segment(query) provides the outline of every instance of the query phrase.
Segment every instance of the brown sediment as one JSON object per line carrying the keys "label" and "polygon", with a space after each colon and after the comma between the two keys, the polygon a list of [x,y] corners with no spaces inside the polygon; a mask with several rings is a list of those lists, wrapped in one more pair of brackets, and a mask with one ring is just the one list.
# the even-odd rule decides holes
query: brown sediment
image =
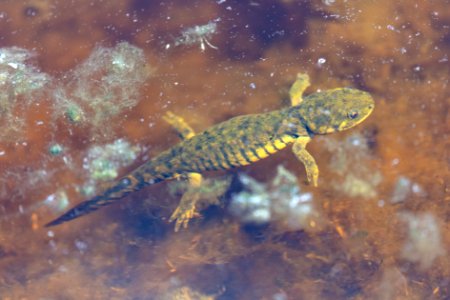
{"label": "brown sediment", "polygon": [[[164,297],[185,286],[202,295],[216,295],[220,299],[258,299],[284,295],[289,299],[298,297],[326,299],[367,298],[449,298],[450,252],[438,253],[428,269],[421,262],[421,244],[414,244],[410,229],[401,216],[407,213],[409,223],[417,221],[418,236],[429,229],[421,221],[425,212],[440,229],[437,241],[429,245],[450,249],[450,213],[448,155],[449,36],[450,14],[446,1],[412,3],[408,1],[349,2],[329,1],[259,1],[250,5],[235,1],[195,1],[191,6],[182,1],[164,1],[159,4],[134,0],[130,1],[59,1],[3,1],[0,15],[0,48],[16,46],[35,51],[35,65],[58,82],[90,55],[96,46],[113,47],[122,40],[142,49],[154,72],[141,88],[137,105],[97,126],[120,123],[107,141],[92,140],[82,128],[53,119],[53,96],[44,93],[29,106],[22,102],[24,124],[19,134],[0,141],[0,294],[6,299],[56,298],[85,299]],[[274,177],[276,166],[282,163],[298,176],[301,189],[312,193],[314,202],[322,207],[323,225],[318,231],[293,231],[275,224],[260,226],[242,226],[221,207],[212,207],[203,212],[205,216],[176,234],[167,220],[179,201],[178,195],[170,196],[165,184],[142,191],[119,206],[109,208],[96,215],[49,231],[39,227],[58,214],[41,201],[59,189],[66,190],[72,205],[85,199],[76,189],[90,178],[82,166],[82,160],[91,146],[122,138],[146,147],[148,151],[130,169],[175,144],[178,138],[161,119],[168,109],[183,117],[198,132],[236,115],[264,112],[280,108],[298,71],[307,72],[313,84],[306,92],[348,86],[369,91],[377,103],[373,114],[358,127],[350,131],[313,140],[308,147],[320,167],[319,188],[305,186],[303,168],[288,149],[239,170],[266,183]],[[167,47],[186,28],[217,20],[217,31],[209,41],[218,50],[207,47],[203,53],[199,45]],[[410,185],[401,202],[390,203],[399,178],[408,178]],[[47,146],[56,141],[65,147],[63,156],[50,157]],[[368,144],[368,148],[355,148],[355,140]],[[416,256],[402,254],[406,245]],[[230,193],[238,191],[238,184],[233,184]],[[355,188],[350,190],[342,188],[350,183]]]}

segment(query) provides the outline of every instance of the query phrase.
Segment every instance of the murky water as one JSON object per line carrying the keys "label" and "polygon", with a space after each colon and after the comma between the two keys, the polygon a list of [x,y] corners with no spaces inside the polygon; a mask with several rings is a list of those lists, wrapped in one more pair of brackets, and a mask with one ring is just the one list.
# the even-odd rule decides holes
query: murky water
{"label": "murky water", "polygon": [[[2,299],[431,299],[450,299],[450,291],[449,100],[450,12],[447,1],[229,1],[82,1],[28,1],[0,1],[0,295]],[[367,120],[349,131],[316,137],[306,147],[317,161],[320,171],[318,188],[307,185],[305,169],[288,148],[252,165],[227,172],[211,172],[205,175],[210,194],[198,207],[200,215],[177,233],[169,220],[186,187],[182,180],[155,185],[127,197],[121,202],[57,227],[43,228],[44,224],[76,204],[102,191],[114,179],[180,141],[176,133],[162,118],[168,110],[182,117],[197,132],[237,115],[265,112],[289,105],[289,89],[299,72],[310,74],[311,84],[306,93],[347,86],[367,91],[375,98],[375,110]]]}

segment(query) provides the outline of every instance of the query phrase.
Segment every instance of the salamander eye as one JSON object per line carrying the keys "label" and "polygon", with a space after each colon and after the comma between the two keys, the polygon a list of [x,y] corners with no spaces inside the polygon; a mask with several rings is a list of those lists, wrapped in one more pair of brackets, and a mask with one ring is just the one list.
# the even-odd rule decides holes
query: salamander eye
{"label": "salamander eye", "polygon": [[352,111],[348,112],[347,116],[349,119],[353,119],[357,118],[359,114],[358,111]]}

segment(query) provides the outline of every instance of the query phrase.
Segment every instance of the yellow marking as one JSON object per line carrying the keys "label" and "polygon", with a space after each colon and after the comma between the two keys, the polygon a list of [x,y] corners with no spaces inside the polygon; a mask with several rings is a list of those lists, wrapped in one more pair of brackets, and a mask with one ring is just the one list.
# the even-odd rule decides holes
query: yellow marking
{"label": "yellow marking", "polygon": [[215,159],[212,159],[210,160],[214,168],[217,169],[221,168],[220,162]]}
{"label": "yellow marking", "polygon": [[219,150],[217,154],[218,155],[221,161],[221,164],[224,169],[228,169],[232,167],[232,163],[228,154],[223,148],[220,152]]}
{"label": "yellow marking", "polygon": [[251,162],[255,162],[261,159],[257,157],[256,157],[254,153],[251,151],[246,151],[246,154],[249,159]]}
{"label": "yellow marking", "polygon": [[265,146],[264,144],[264,149],[271,154],[276,153],[278,150],[274,148],[271,142],[267,143]]}
{"label": "yellow marking", "polygon": [[339,131],[345,130],[344,129],[347,125],[348,122],[346,121],[342,121],[342,122],[339,126]]}
{"label": "yellow marking", "polygon": [[188,176],[190,185],[197,187],[199,187],[201,185],[202,179],[202,175],[198,173],[188,173]]}
{"label": "yellow marking", "polygon": [[255,149],[255,150],[258,156],[262,159],[262,158],[266,158],[268,155],[268,154],[264,148],[259,148]]}
{"label": "yellow marking", "polygon": [[[211,162],[211,164],[215,169],[219,169],[221,167],[220,162],[215,156],[212,156],[210,160],[209,158],[209,162]],[[212,149],[208,149],[208,151],[211,151],[212,152],[216,150]]]}
{"label": "yellow marking", "polygon": [[278,139],[273,142],[274,147],[278,150],[280,150],[286,147],[287,146],[283,141],[282,143],[281,139]]}
{"label": "yellow marking", "polygon": [[221,157],[221,162],[220,160],[221,166],[224,169],[228,169],[232,167],[228,162],[226,158],[225,157]]}
{"label": "yellow marking", "polygon": [[295,139],[291,136],[287,135],[285,135],[280,138],[284,143],[288,144],[294,142]]}
{"label": "yellow marking", "polygon": [[312,122],[308,123],[308,125],[309,129],[313,132],[317,132],[317,127]]}
{"label": "yellow marking", "polygon": [[250,162],[249,162],[243,157],[241,153],[236,153],[235,156],[238,160],[239,165],[244,166],[250,164]]}

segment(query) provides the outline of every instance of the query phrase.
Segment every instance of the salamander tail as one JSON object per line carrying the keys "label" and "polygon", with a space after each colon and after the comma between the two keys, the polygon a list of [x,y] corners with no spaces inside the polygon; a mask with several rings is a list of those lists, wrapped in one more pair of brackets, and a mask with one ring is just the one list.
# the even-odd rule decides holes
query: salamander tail
{"label": "salamander tail", "polygon": [[104,206],[108,205],[126,197],[130,193],[140,190],[145,187],[172,178],[176,174],[171,169],[170,159],[174,156],[173,151],[165,151],[153,160],[139,167],[129,174],[123,177],[101,194],[83,202],[72,208],[61,216],[45,225],[45,227],[54,226],[74,219],[94,211]]}
{"label": "salamander tail", "polygon": [[49,227],[58,225],[62,223],[66,222],[84,215],[96,210],[103,206],[108,204],[108,201],[103,201],[102,196],[98,196],[83,202],[74,207],[59,217],[52,221],[46,224],[45,227]]}
{"label": "salamander tail", "polygon": [[[53,226],[69,221],[87,214],[92,212],[102,207],[110,204],[122,199],[132,192],[138,190],[139,190],[145,186],[150,184],[143,181],[138,182],[136,177],[130,175],[124,177],[116,184],[110,188],[106,190],[103,194],[96,196],[89,200],[82,202],[76,206],[72,208],[61,216],[54,220],[46,224],[45,227],[49,227]],[[159,182],[163,180],[163,178],[156,178],[152,180],[152,184]]]}

